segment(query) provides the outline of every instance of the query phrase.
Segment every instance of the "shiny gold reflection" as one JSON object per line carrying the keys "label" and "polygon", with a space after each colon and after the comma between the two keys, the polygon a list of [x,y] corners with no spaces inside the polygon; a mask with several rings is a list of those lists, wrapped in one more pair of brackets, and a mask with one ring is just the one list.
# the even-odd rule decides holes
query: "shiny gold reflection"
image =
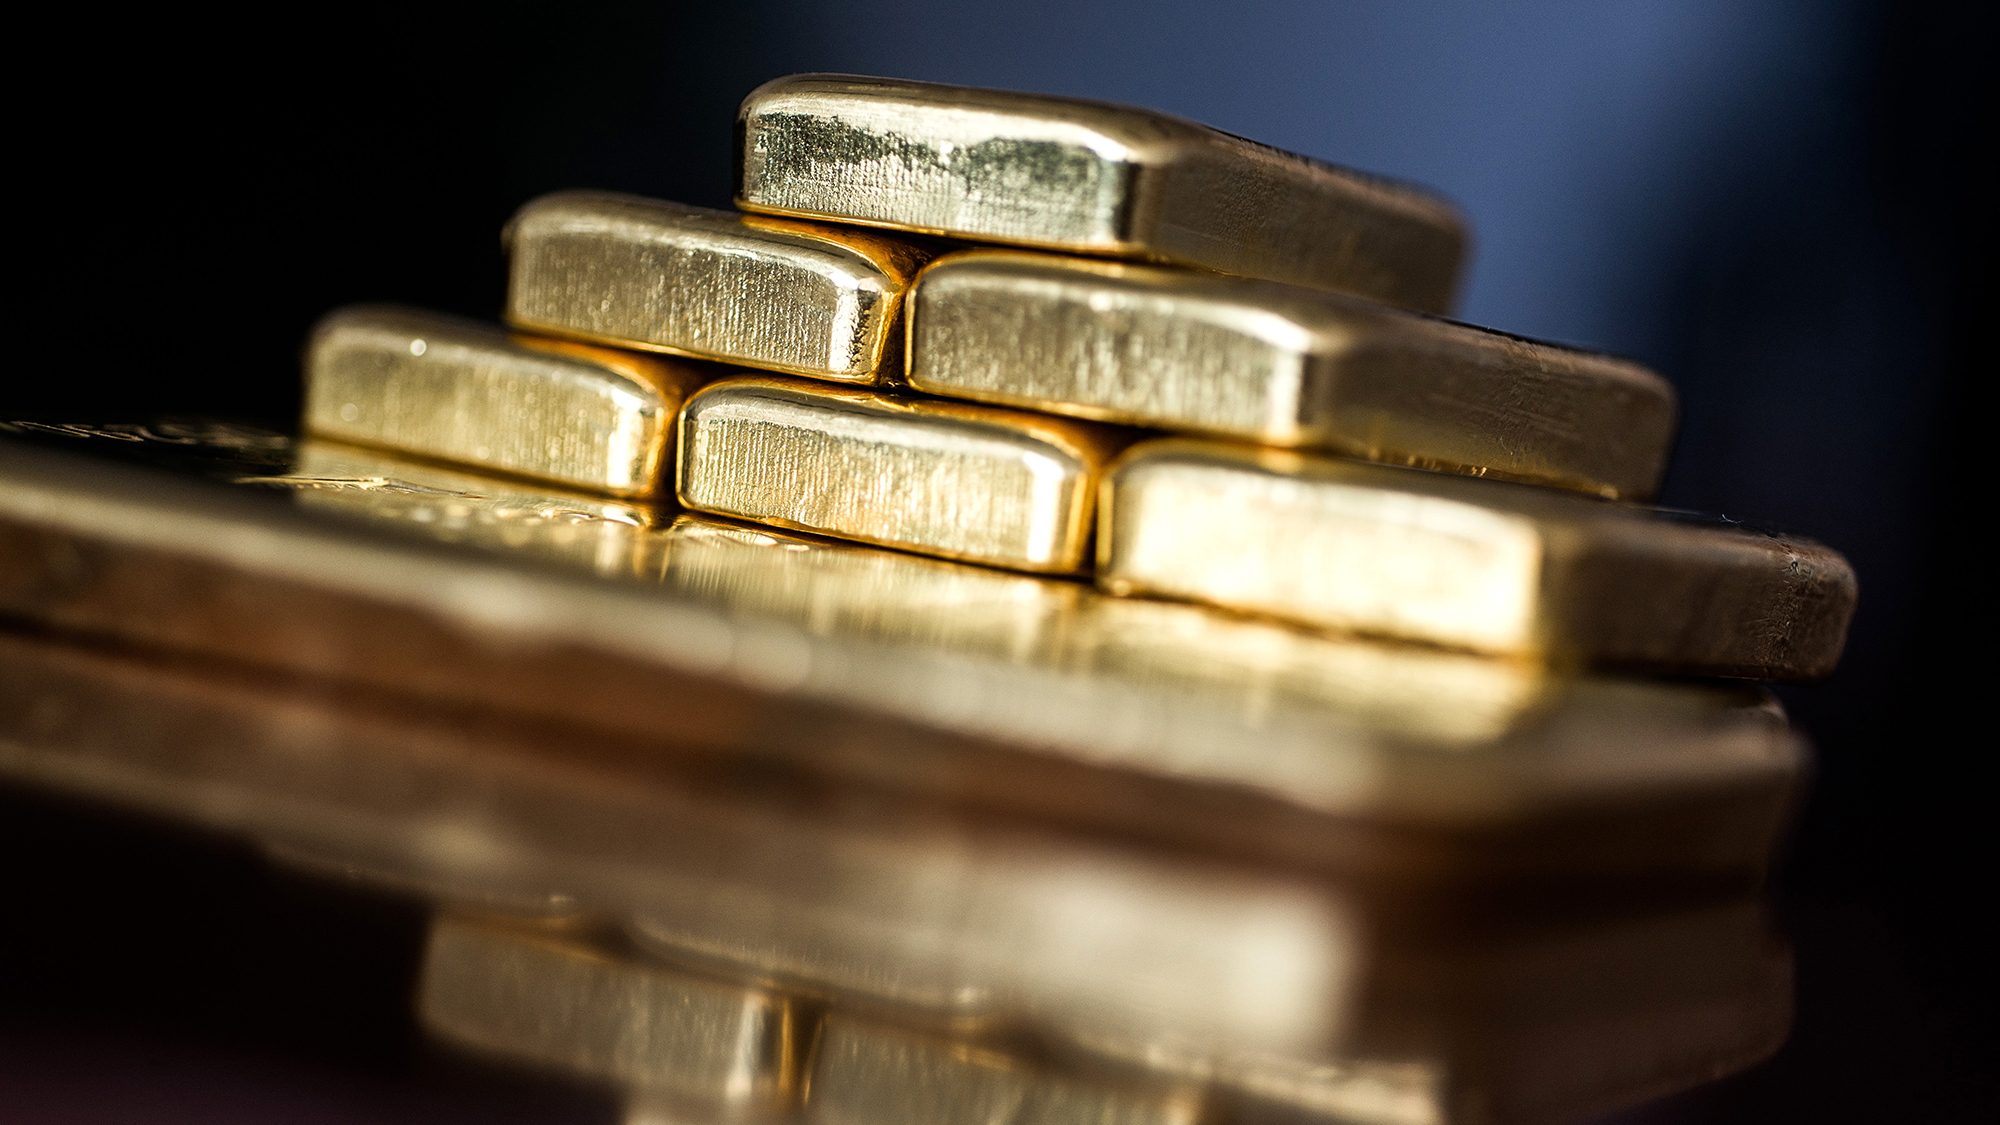
{"label": "shiny gold reflection", "polygon": [[516,214],[508,230],[511,259],[507,320],[535,331],[841,381],[868,382],[900,370],[899,316],[905,290],[923,260],[920,252],[887,236],[600,193],[567,192],[536,199]]}
{"label": "shiny gold reflection", "polygon": [[1081,585],[924,558],[866,546],[812,540],[699,516],[682,516],[666,531],[671,563],[662,570],[662,584],[701,603],[784,620],[817,635],[891,641],[961,655],[995,656],[1027,664],[1057,662],[1080,602],[1098,596]]}
{"label": "shiny gold reflection", "polygon": [[576,937],[472,916],[440,914],[434,922],[424,960],[417,1004],[422,1022],[434,1034],[478,1050],[596,1080],[641,1088],[709,1107],[753,1111],[777,1111],[794,1098],[800,1035],[794,1010],[784,998],[750,987],[615,955]]}
{"label": "shiny gold reflection", "polygon": [[1314,625],[1562,663],[1618,663],[1686,672],[1786,679],[1823,677],[1837,662],[1857,596],[1853,573],[1841,555],[1809,541],[1686,522],[1664,515],[1493,482],[1176,439],[1137,446],[1107,476],[1099,539],[1101,585],[1114,592],[1162,594],[1278,616]]}
{"label": "shiny gold reflection", "polygon": [[1321,1057],[1260,1055],[1223,1044],[1196,1046],[1162,1033],[1119,1042],[1085,1035],[1089,1049],[1210,1087],[1227,1120],[1339,1121],[1403,1125],[1447,1125],[1454,1122],[1544,1122],[1590,1119],[1746,1069],[1769,1057],[1786,1040],[1793,1010],[1792,957],[1770,930],[1761,904],[1741,899],[1679,910],[1465,937],[1441,946],[1423,941],[1384,941],[1368,980],[1358,993],[1344,1049]]}
{"label": "shiny gold reflection", "polygon": [[665,539],[655,533],[664,520],[656,508],[642,504],[546,490],[529,483],[460,471],[414,459],[331,441],[307,439],[297,446],[290,472],[243,477],[242,482],[290,489],[301,507],[410,530],[432,539],[577,567],[607,577],[634,578],[657,576],[664,567]]}
{"label": "shiny gold reflection", "polygon": [[743,378],[720,381],[689,400],[682,422],[678,494],[683,505],[700,511],[1020,570],[1067,574],[1085,567],[1097,478],[1112,439],[1087,425],[991,408],[905,400],[859,391],[773,379]]}
{"label": "shiny gold reflection", "polygon": [[[1009,664],[1169,698],[1228,718],[1229,728],[1268,736],[1258,754],[1231,758],[1233,777],[1329,777],[1350,770],[1325,745],[1431,745],[1435,747],[1543,747],[1530,761],[1578,782],[1601,766],[1618,776],[1659,766],[1647,755],[1602,756],[1594,739],[1623,722],[1622,743],[1656,745],[1661,753],[1725,715],[1758,712],[1758,698],[1735,691],[1561,675],[1541,665],[1304,631],[1184,603],[1110,597],[1079,585],[690,514],[668,520],[647,506],[550,492],[352,446],[309,440],[298,446],[293,472],[245,479],[295,488],[300,504],[506,554],[538,558],[611,579],[657,585],[702,605],[776,621],[833,641],[864,641]],[[1411,793],[1498,803],[1520,780],[1496,788],[1409,783]],[[1749,723],[1744,751],[1753,759],[1769,725]],[[1376,802],[1397,790],[1375,777]],[[1104,724],[1095,740],[1106,744],[1117,730]],[[1296,755],[1276,735],[1300,736]],[[1396,778],[1425,759],[1404,759]]]}
{"label": "shiny gold reflection", "polygon": [[[0,773],[257,839],[341,839],[404,887],[408,863],[443,897],[489,904],[496,874],[513,886],[560,886],[605,922],[635,918],[667,965],[633,959],[621,943],[534,921],[496,933],[477,920],[469,952],[431,951],[426,993],[452,996],[433,1023],[466,1044],[613,1082],[640,1082],[681,1056],[680,1031],[730,1033],[735,1047],[676,1069],[689,1093],[759,1088],[772,1057],[803,1062],[799,1047],[772,1050],[771,1004],[794,1015],[826,1006],[880,1015],[923,994],[911,985],[953,983],[933,1016],[984,1003],[993,1035],[1024,1020],[1050,1039],[1252,1102],[1349,1110],[1382,1103],[1446,1107],[1442,1119],[1544,1121],[1747,1066],[1777,1043],[1789,1008],[1785,959],[1763,933],[1754,908],[1732,903],[1667,915],[1587,921],[1525,913],[1409,921],[1336,880],[1292,879],[1171,848],[1132,848],[1085,833],[1005,832],[979,818],[914,826],[785,805],[777,816],[751,793],[606,774],[582,762],[577,729],[533,753],[527,732],[465,730],[462,715],[428,723],[258,681],[221,680],[87,646],[0,636]],[[737,1005],[730,997],[773,997],[771,989],[733,984],[738,975],[783,979],[815,1002]],[[1159,824],[1192,823],[1228,791],[1218,786],[1197,802],[1154,805]],[[1016,777],[991,769],[985,791],[1002,798]],[[670,965],[736,961],[730,972],[681,972]],[[632,1012],[667,1011],[635,1026]]]}
{"label": "shiny gold reflection", "polygon": [[909,384],[924,392],[1172,430],[1233,436],[1271,445],[1311,447],[1366,459],[1514,478],[1611,496],[1643,498],[1655,491],[1671,444],[1675,410],[1672,389],[1637,364],[1410,314],[1342,296],[1273,283],[1147,266],[1003,251],[973,251],[943,257],[924,270],[913,296],[909,324]]}
{"label": "shiny gold reflection", "polygon": [[648,496],[662,491],[676,417],[684,397],[706,374],[683,364],[572,344],[510,336],[502,330],[452,318],[389,308],[354,308],[327,316],[313,332],[306,359],[305,430],[315,434],[613,495]]}
{"label": "shiny gold reflection", "polygon": [[1344,291],[1430,312],[1449,309],[1464,251],[1461,219],[1449,206],[1422,192],[1287,154],[1166,115],[1088,101],[851,76],[799,75],[774,81],[750,93],[739,114],[742,160],[736,201],[747,210],[838,220],[994,242],[1167,262]]}
{"label": "shiny gold reflection", "polygon": [[1201,1100],[1191,1093],[1160,1082],[1119,1082],[1103,1077],[1064,1074],[994,1051],[956,1043],[935,1035],[895,1029],[834,1014],[823,1021],[814,1055],[803,1119],[815,1125],[879,1125],[886,1122],[923,1122],[929,1125],[986,1125],[993,1122],[1032,1122],[1047,1125],[1193,1125],[1203,1120]]}

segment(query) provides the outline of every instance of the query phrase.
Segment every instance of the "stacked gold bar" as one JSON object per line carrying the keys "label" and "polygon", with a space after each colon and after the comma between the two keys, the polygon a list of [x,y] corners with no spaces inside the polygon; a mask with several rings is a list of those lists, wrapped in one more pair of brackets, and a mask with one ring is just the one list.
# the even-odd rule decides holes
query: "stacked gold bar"
{"label": "stacked gold bar", "polygon": [[[1644,501],[1657,487],[1673,432],[1672,389],[1638,365],[1434,319],[1455,286],[1463,238],[1455,213],[1430,197],[1154,114],[1091,103],[876,80],[805,75],[755,90],[741,111],[740,215],[603,194],[566,193],[531,202],[511,223],[508,320],[527,335],[512,342],[384,311],[344,313],[324,326],[312,359],[308,428],[321,435],[624,496],[672,495],[693,511],[1011,569],[1093,577],[1106,591],[1195,601],[1318,627],[1552,662],[1778,678],[1819,676],[1836,660],[1855,593],[1845,562],[1819,545],[1592,500]],[[755,375],[634,353],[656,353],[772,373]],[[1042,251],[959,248],[979,241]]]}
{"label": "stacked gold bar", "polygon": [[[1359,837],[1276,841],[1191,815],[1171,830],[1236,857],[1413,871],[1490,830],[1512,850],[1496,869],[1690,878],[1761,871],[1798,764],[1780,713],[1750,688],[1611,678],[1603,669],[1759,679],[1816,678],[1836,663],[1856,598],[1848,564],[1822,545],[1646,508],[1665,469],[1676,411],[1671,387],[1640,365],[1446,321],[1464,250],[1459,217],[1430,196],[1149,112],[1087,102],[872,79],[801,75],[758,88],[740,112],[739,214],[591,192],[531,201],[510,223],[507,322],[518,334],[385,309],[337,313],[313,337],[301,462],[275,480],[317,503],[675,591],[687,599],[940,659],[987,661],[1073,687],[1081,706],[953,696],[948,665],[926,684],[868,685],[876,706],[1121,775],[1102,790],[1040,792],[1037,816],[1093,815],[1130,829],[1160,778],[1349,817]],[[1021,903],[1079,892],[1056,871],[994,883],[972,861],[905,897],[855,889],[816,922],[747,921],[729,893],[692,910],[629,912],[609,939],[444,916],[432,944],[423,1010],[450,1037],[663,1096],[833,1120],[1255,1120],[1272,1106],[1308,1119],[1386,1121],[1565,1114],[1741,1061],[1783,1033],[1765,960],[1716,987],[1661,983],[1689,1022],[1618,1052],[1586,1031],[1659,1008],[1521,1003],[1519,1022],[1480,1029],[1477,1061],[1294,1028],[1259,1044],[1231,1008],[1263,982],[1290,997],[1314,991],[1227,959],[1288,950],[1190,923],[1182,944],[1222,959],[1161,962],[1187,978],[1148,1028],[1115,963],[1133,951],[1032,929]],[[1024,1021],[1101,1069],[991,1047],[1017,1039],[960,1035],[968,995],[980,1020]],[[1625,1084],[1574,1090],[1535,1069],[1592,1047]],[[758,673],[838,695],[868,678],[809,669]],[[943,754],[899,781],[916,788],[966,769]],[[1702,1065],[1630,1074],[1636,1059],[1675,1051]],[[1189,697],[1187,728],[1132,717]],[[1327,936],[1278,910],[1265,936]],[[1753,1029],[1734,1041],[1711,1025],[1717,1011]]]}

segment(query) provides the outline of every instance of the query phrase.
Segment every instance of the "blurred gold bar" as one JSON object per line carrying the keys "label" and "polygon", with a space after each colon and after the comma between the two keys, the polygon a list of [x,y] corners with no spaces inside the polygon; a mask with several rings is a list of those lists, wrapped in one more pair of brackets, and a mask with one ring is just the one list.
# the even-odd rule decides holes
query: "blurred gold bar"
{"label": "blurred gold bar", "polygon": [[319,322],[307,353],[304,428],[313,434],[618,496],[649,496],[663,490],[677,410],[704,373],[682,364],[572,344],[511,336],[503,330],[457,319],[391,308],[367,307],[339,311]]}
{"label": "blurred gold bar", "polygon": [[377,524],[395,525],[433,539],[511,555],[555,561],[613,578],[656,577],[664,565],[665,540],[656,533],[666,522],[654,506],[617,499],[548,491],[528,483],[448,468],[390,452],[308,437],[297,445],[289,472],[241,477],[238,482],[292,490],[299,506]]}
{"label": "blurred gold bar", "polygon": [[756,988],[607,953],[576,937],[542,926],[443,913],[434,918],[417,997],[420,1017],[429,1031],[473,1049],[591,1079],[649,1090],[702,1105],[745,1112],[779,1111],[794,1098],[797,1056],[802,1046],[797,1014],[786,1000]]}
{"label": "blurred gold bar", "polygon": [[1462,220],[1451,206],[1426,193],[1279,151],[1161,113],[1088,101],[856,76],[798,75],[771,82],[749,94],[739,113],[742,162],[736,202],[746,210],[836,220],[999,243],[1163,262],[1344,291],[1415,309],[1442,313],[1451,307],[1464,251]]}
{"label": "blurred gold bar", "polygon": [[1112,592],[1165,595],[1282,617],[1320,626],[1555,662],[1635,665],[1687,673],[1809,680],[1830,673],[1840,654],[1857,595],[1854,574],[1840,554],[1810,541],[1687,522],[1673,517],[1509,484],[1189,440],[1164,440],[1136,446],[1108,472],[1100,526],[1100,583]]}
{"label": "blurred gold bar", "polygon": [[986,1125],[993,1122],[1032,1122],[1045,1125],[1194,1125],[1203,1120],[1201,1098],[1194,1091],[1164,1083],[1122,1083],[1106,1077],[1067,1074],[1011,1056],[937,1035],[897,1029],[835,1014],[824,1019],[813,1055],[804,1120],[812,1125],[880,1125],[892,1122],[931,1125]]}
{"label": "blurred gold bar", "polygon": [[879,234],[600,193],[566,192],[543,197],[524,206],[507,227],[511,258],[507,321],[526,330],[731,363],[811,377],[865,383],[900,370],[899,314],[904,293],[924,259],[921,251]]}
{"label": "blurred gold bar", "polygon": [[1036,572],[1071,573],[1085,567],[1097,477],[1109,453],[1109,438],[1086,424],[979,406],[902,400],[867,392],[759,378],[721,380],[690,399],[683,414],[678,491],[681,503],[696,510],[976,562]]}
{"label": "blurred gold bar", "polygon": [[1155,267],[1004,251],[974,251],[942,257],[921,273],[909,318],[909,385],[924,392],[1135,425],[1243,438],[1269,445],[1308,447],[1371,460],[1498,476],[1623,498],[1649,498],[1663,473],[1673,434],[1675,405],[1671,386],[1639,365],[1287,285]]}

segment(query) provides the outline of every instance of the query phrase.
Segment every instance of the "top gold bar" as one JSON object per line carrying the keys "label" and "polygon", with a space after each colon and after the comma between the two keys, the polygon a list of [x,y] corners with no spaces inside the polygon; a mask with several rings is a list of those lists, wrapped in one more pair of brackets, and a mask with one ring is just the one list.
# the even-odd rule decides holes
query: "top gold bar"
{"label": "top gold bar", "polygon": [[775,80],[750,93],[739,114],[741,154],[737,202],[745,210],[858,223],[981,241],[1176,264],[1348,292],[1420,311],[1450,312],[1466,243],[1462,220],[1452,206],[1426,193],[1276,150],[1169,115],[1084,100],[841,75],[798,75]]}

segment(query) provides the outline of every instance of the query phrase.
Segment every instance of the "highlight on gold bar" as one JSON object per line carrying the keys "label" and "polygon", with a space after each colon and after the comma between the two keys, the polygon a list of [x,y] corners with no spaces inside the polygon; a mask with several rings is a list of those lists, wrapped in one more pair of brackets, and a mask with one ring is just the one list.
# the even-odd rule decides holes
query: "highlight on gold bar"
{"label": "highlight on gold bar", "polygon": [[1183,439],[1134,446],[1107,474],[1099,534],[1100,584],[1114,593],[1160,594],[1281,617],[1319,626],[1559,663],[1634,665],[1687,673],[1804,680],[1826,675],[1838,659],[1857,597],[1854,574],[1841,555],[1819,544],[1495,482]]}
{"label": "highlight on gold bar", "polygon": [[516,326],[550,334],[833,380],[866,383],[900,371],[900,315],[903,295],[925,257],[916,247],[884,235],[602,193],[564,192],[533,200],[509,223],[510,277],[506,318]]}
{"label": "highlight on gold bar", "polygon": [[1449,205],[1426,193],[1279,151],[1166,114],[1090,101],[856,76],[800,75],[775,80],[750,93],[738,114],[742,161],[736,202],[746,210],[844,221],[983,241],[1163,262],[1345,291],[1435,313],[1450,309],[1464,252],[1462,221]]}
{"label": "highlight on gold bar", "polygon": [[774,379],[739,378],[720,381],[689,399],[682,421],[678,494],[683,505],[696,510],[981,563],[1035,572],[1072,573],[1086,566],[1096,482],[1114,439],[1088,424],[980,406],[897,399],[868,392]]}
{"label": "highlight on gold bar", "polygon": [[641,1089],[703,1107],[753,1113],[782,1111],[796,1096],[794,1076],[802,1043],[798,1017],[789,1000],[764,990],[626,956],[559,929],[449,911],[435,917],[424,957],[417,1004],[422,1023],[433,1033],[472,1049],[593,1080]]}
{"label": "highlight on gold bar", "polygon": [[304,429],[315,435],[616,496],[645,497],[664,491],[677,411],[706,373],[681,363],[568,343],[510,335],[498,328],[436,315],[384,307],[360,307],[337,312],[320,321],[307,348]]}
{"label": "highlight on gold bar", "polygon": [[655,579],[664,565],[665,539],[658,533],[666,519],[655,504],[557,491],[528,482],[459,470],[384,451],[311,437],[297,443],[288,471],[239,477],[238,483],[290,490],[299,507],[395,528],[441,542],[462,544],[491,552],[560,563],[609,578]]}
{"label": "highlight on gold bar", "polygon": [[812,1125],[878,1125],[885,1122],[923,1122],[929,1125],[979,1125],[999,1121],[1032,1122],[1046,1125],[1197,1125],[1204,1120],[1202,1096],[1191,1086],[1162,1079],[1120,1081],[1111,1075],[1063,1072],[1047,1065],[931,1033],[897,1028],[833,1013],[823,1021],[813,1055],[804,1120]]}
{"label": "highlight on gold bar", "polygon": [[1278,446],[1307,447],[1372,460],[1510,478],[1621,498],[1649,498],[1664,470],[1673,434],[1676,405],[1671,387],[1651,371],[1620,359],[1539,343],[1296,286],[1156,267],[1008,251],[970,251],[941,257],[920,274],[909,313],[908,383],[922,392],[1183,432],[1208,433]]}

